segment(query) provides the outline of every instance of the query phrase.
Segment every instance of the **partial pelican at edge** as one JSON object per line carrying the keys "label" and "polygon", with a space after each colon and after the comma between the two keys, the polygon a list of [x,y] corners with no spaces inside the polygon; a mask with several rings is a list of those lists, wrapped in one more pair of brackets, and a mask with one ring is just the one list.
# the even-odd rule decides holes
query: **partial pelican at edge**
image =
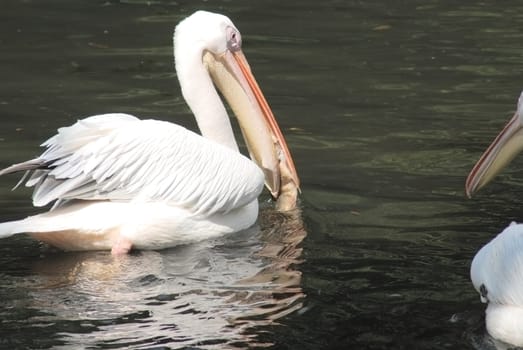
{"label": "partial pelican at edge", "polygon": [[[523,346],[523,224],[512,223],[496,237],[478,251],[473,260],[470,273],[473,284],[480,295],[483,302],[488,303],[486,311],[486,327],[489,334],[494,338],[509,344],[519,347]],[[466,193],[468,197],[491,181],[523,148],[523,92],[519,98],[516,113],[483,154],[470,173],[466,181]]]}

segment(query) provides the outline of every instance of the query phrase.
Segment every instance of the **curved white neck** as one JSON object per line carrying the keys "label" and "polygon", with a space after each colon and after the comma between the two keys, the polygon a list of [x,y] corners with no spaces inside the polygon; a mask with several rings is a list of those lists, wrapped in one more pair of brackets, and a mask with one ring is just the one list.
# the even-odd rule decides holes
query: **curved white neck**
{"label": "curved white neck", "polygon": [[194,115],[201,133],[205,137],[237,151],[239,150],[226,109],[215,88],[208,72],[205,68],[202,61],[203,53],[203,48],[196,47],[194,42],[186,42],[181,38],[175,36],[175,65],[183,96]]}

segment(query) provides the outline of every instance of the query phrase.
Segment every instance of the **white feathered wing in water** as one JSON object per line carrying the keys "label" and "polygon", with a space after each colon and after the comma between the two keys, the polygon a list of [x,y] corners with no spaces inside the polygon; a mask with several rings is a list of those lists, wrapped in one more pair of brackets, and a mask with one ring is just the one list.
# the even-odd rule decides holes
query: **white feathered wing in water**
{"label": "white feathered wing in water", "polygon": [[[199,11],[181,22],[176,28],[174,38],[176,69],[184,97],[194,114],[202,136],[174,124],[155,120],[141,120],[128,114],[104,114],[83,119],[71,126],[59,129],[58,133],[42,145],[48,148],[40,157],[0,170],[0,175],[18,171],[28,171],[26,186],[34,186],[33,202],[38,207],[55,201],[53,210],[21,220],[0,224],[0,238],[25,231],[40,240],[66,250],[112,249],[113,253],[126,253],[133,247],[140,249],[160,249],[245,229],[256,221],[258,210],[257,198],[265,184],[278,201],[276,206],[282,210],[294,209],[299,188],[299,179],[283,136],[241,50],[241,35],[231,21],[223,15]],[[227,113],[213,83],[227,100],[239,121],[252,161],[239,153]]]}

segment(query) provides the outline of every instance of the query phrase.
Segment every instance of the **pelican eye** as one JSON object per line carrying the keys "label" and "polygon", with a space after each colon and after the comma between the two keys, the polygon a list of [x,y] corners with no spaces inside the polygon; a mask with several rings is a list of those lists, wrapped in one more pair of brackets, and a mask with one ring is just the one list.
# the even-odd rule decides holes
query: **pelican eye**
{"label": "pelican eye", "polygon": [[239,31],[232,27],[228,27],[226,28],[227,36],[227,47],[231,52],[240,51],[242,42],[241,37]]}
{"label": "pelican eye", "polygon": [[482,299],[488,301],[488,291],[485,285],[483,284],[482,283],[479,289],[480,294]]}

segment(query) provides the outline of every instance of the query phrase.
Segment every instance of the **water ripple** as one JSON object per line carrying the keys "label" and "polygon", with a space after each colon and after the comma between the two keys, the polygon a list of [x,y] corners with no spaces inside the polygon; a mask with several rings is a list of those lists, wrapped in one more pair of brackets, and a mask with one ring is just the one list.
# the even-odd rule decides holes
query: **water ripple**
{"label": "water ripple", "polygon": [[31,271],[22,276],[4,275],[7,282],[0,290],[0,294],[10,296],[1,302],[4,327],[1,333],[4,338],[12,327],[23,329],[38,327],[55,334],[51,337],[56,348],[72,346],[96,347],[102,344],[115,348],[140,347],[171,344],[212,348],[221,344],[257,342],[257,333],[251,333],[254,327],[269,326],[279,319],[300,309],[305,296],[301,289],[301,273],[293,267],[300,263],[301,249],[299,245],[305,234],[299,213],[283,215],[267,210],[262,218],[262,230],[256,228],[214,241],[180,247],[161,252],[140,252],[127,256],[115,258],[105,252],[73,253],[50,253],[44,257],[35,259]]}

